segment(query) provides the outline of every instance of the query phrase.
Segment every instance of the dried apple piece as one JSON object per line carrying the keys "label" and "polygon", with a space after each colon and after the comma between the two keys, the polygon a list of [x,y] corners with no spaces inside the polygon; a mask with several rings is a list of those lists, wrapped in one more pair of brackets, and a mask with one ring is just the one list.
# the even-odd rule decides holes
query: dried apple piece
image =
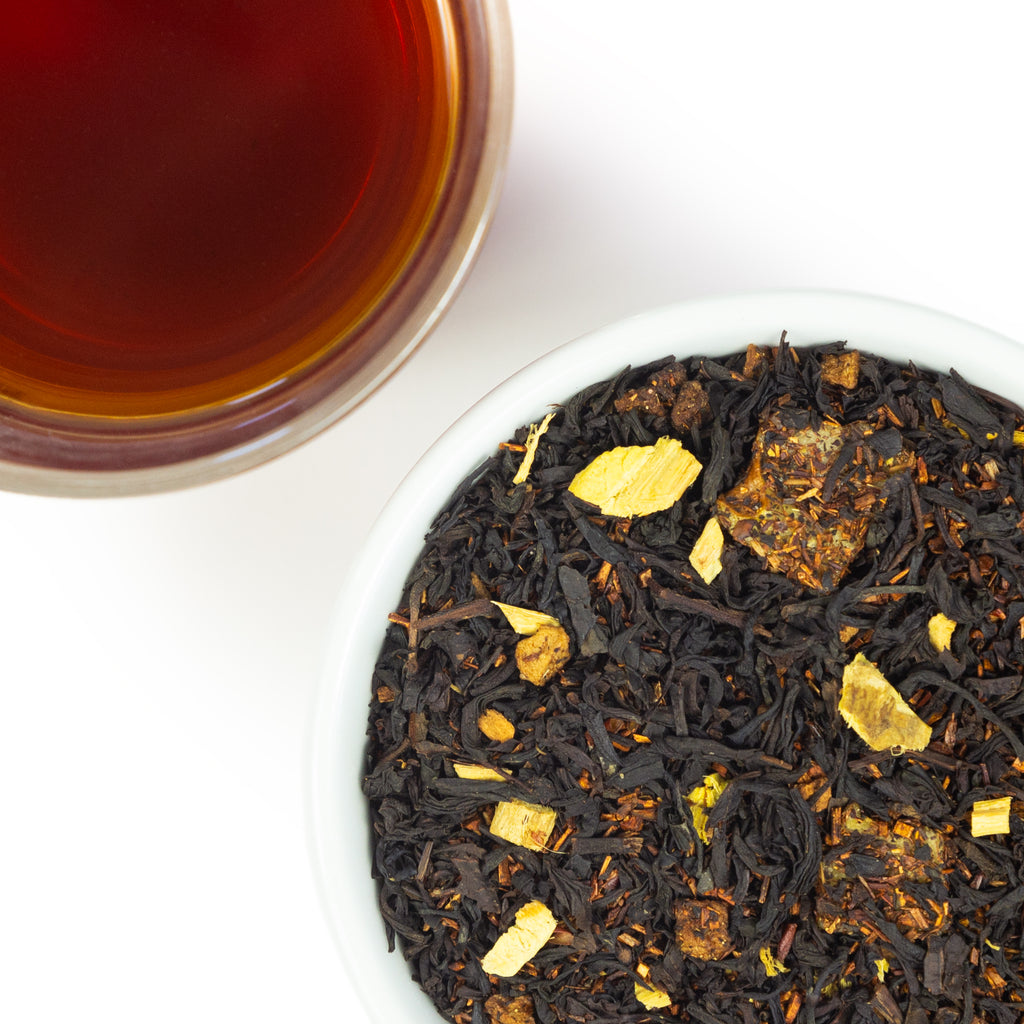
{"label": "dried apple piece", "polygon": [[706,523],[689,556],[690,563],[706,583],[710,584],[722,570],[721,554],[724,546],[724,534],[717,518],[713,515]]}
{"label": "dried apple piece", "polygon": [[659,987],[634,981],[634,996],[647,1010],[654,1010],[670,1006],[672,1001],[668,993]]}
{"label": "dried apple piece", "polygon": [[490,826],[490,832],[495,836],[509,842],[537,852],[543,852],[554,828],[557,813],[551,808],[518,800],[498,802]]}
{"label": "dried apple piece", "polygon": [[471,780],[508,782],[508,778],[492,767],[476,764],[454,763],[453,767],[456,774],[459,778]]}
{"label": "dried apple piece", "polygon": [[546,626],[560,627],[560,623],[558,619],[546,613],[526,608],[506,604],[496,601],[490,602],[501,611],[514,631],[525,636],[533,635],[540,628]]}
{"label": "dried apple piece", "polygon": [[550,910],[540,901],[530,901],[517,911],[514,924],[498,938],[489,952],[482,958],[481,966],[486,973],[506,978],[513,977],[540,951],[554,933],[557,923]]}
{"label": "dried apple piece", "polygon": [[924,750],[931,740],[931,729],[910,707],[874,664],[860,652],[844,670],[842,690],[838,709],[846,722],[873,750],[886,750],[893,749],[915,751]]}
{"label": "dried apple piece", "polygon": [[675,936],[678,947],[686,955],[702,960],[720,960],[734,948],[728,931],[729,905],[720,900],[712,899],[691,899],[678,902],[674,908],[676,929]]}
{"label": "dried apple piece", "polygon": [[652,446],[617,447],[598,456],[574,477],[569,486],[570,492],[582,500],[597,506],[603,514],[626,518],[643,516],[667,509],[676,503],[701,470],[701,463],[675,439],[663,436]]}
{"label": "dried apple piece", "polygon": [[971,834],[976,837],[990,835],[1009,834],[1010,828],[1009,818],[1011,806],[1011,798],[1006,797],[975,801],[972,807],[971,818]]}
{"label": "dried apple piece", "polygon": [[486,737],[494,742],[502,743],[515,738],[515,727],[505,716],[495,709],[487,709],[479,716],[477,724],[480,730]]}
{"label": "dried apple piece", "polygon": [[551,412],[538,424],[531,424],[529,429],[524,456],[519,468],[512,481],[515,486],[525,482],[532,468],[539,442],[556,413]]}
{"label": "dried apple piece", "polygon": [[928,624],[928,633],[931,644],[936,651],[941,652],[950,649],[952,635],[957,625],[956,621],[949,618],[940,612],[930,618]]}
{"label": "dried apple piece", "polygon": [[545,684],[557,674],[569,660],[570,652],[570,643],[568,634],[560,625],[550,626],[540,626],[533,634],[525,637],[517,643],[515,655],[521,677],[538,686]]}

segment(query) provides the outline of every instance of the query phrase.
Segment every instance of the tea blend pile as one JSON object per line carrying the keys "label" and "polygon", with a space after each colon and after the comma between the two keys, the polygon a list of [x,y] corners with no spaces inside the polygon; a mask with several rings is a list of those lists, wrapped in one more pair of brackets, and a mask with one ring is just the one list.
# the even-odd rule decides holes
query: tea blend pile
{"label": "tea blend pile", "polygon": [[1024,687],[1024,412],[950,374],[927,372],[833,345],[797,350],[783,339],[777,347],[752,347],[729,358],[665,359],[587,388],[517,434],[465,480],[435,521],[388,628],[374,676],[364,790],[372,811],[375,871],[386,930],[441,1015],[457,1024],[534,1024],[679,1020],[708,1024],[880,1021],[890,1024],[1010,1024],[1024,1019]]}

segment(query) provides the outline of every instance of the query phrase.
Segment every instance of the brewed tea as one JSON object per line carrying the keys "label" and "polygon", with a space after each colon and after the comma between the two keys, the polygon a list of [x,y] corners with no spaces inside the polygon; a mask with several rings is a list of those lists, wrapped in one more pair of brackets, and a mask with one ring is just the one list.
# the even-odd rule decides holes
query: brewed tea
{"label": "brewed tea", "polygon": [[439,1012],[455,1024],[575,1024],[679,1020],[704,1024],[838,1024],[842,1022],[1017,1024],[1024,1002],[1024,411],[962,380],[834,345],[796,350],[783,340],[722,359],[665,359],[590,386],[508,440],[465,480],[436,518],[390,621],[374,673],[365,779],[384,929]]}
{"label": "brewed tea", "polygon": [[291,372],[318,354],[337,334],[371,314],[384,288],[401,273],[411,248],[427,229],[450,153],[458,85],[446,51],[445,27],[439,7],[416,0],[172,0],[168,2],[37,0],[5,6],[0,46],[0,398],[44,409],[139,416],[231,400]]}

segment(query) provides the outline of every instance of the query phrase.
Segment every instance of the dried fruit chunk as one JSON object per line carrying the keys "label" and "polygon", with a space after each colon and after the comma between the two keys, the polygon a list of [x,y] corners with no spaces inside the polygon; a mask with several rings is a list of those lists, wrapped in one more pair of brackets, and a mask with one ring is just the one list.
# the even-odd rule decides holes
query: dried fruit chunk
{"label": "dried fruit chunk", "polygon": [[957,625],[956,621],[949,618],[940,612],[930,618],[928,624],[928,633],[931,644],[936,651],[941,652],[950,649],[952,635]]}
{"label": "dried fruit chunk", "polygon": [[722,570],[721,556],[724,545],[724,535],[717,518],[713,516],[706,523],[689,556],[690,563],[706,583],[710,584]]}
{"label": "dried fruit chunk", "polygon": [[706,844],[710,843],[711,835],[707,829],[708,817],[707,813],[716,803],[728,784],[726,779],[718,773],[712,773],[705,776],[702,785],[695,787],[687,796],[687,801],[690,806],[695,828],[701,840]]}
{"label": "dried fruit chunk", "polygon": [[671,1005],[671,997],[664,989],[634,981],[634,996],[648,1010],[664,1008]]}
{"label": "dried fruit chunk", "polygon": [[702,424],[710,418],[712,412],[706,391],[700,383],[695,381],[689,381],[681,384],[671,412],[671,422],[678,431],[685,434],[695,426]]}
{"label": "dried fruit chunk", "polygon": [[947,887],[948,869],[955,856],[946,835],[913,819],[878,819],[865,814],[856,804],[849,804],[837,825],[838,843],[823,857],[814,912],[818,923],[825,932],[858,935],[872,942],[885,940],[876,927],[879,917],[894,924],[911,942],[949,929],[951,922]]}
{"label": "dried fruit chunk", "polygon": [[745,475],[732,490],[719,497],[715,508],[722,524],[735,538],[765,560],[767,567],[815,590],[829,591],[835,588],[864,544],[873,513],[886,502],[882,489],[891,476],[910,469],[915,463],[913,455],[903,450],[896,432],[884,439],[897,443],[891,456],[889,446],[875,439],[882,452],[871,448],[873,429],[866,421],[842,425],[827,420],[814,426],[808,411],[779,405],[763,416]]}
{"label": "dried fruit chunk", "polygon": [[542,853],[555,825],[556,812],[548,807],[516,800],[498,802],[490,826],[491,834],[516,845]]}
{"label": "dried fruit chunk", "polygon": [[570,650],[568,633],[560,626],[540,626],[532,635],[524,637],[516,646],[516,661],[521,677],[536,685],[542,685],[554,677],[569,660]]}
{"label": "dried fruit chunk", "polygon": [[510,605],[495,601],[490,602],[499,608],[514,631],[525,636],[533,635],[540,628],[544,626],[560,626],[559,620],[551,615],[535,610]]}
{"label": "dried fruit chunk", "polygon": [[518,485],[526,481],[533,464],[540,439],[546,431],[555,413],[550,413],[538,424],[531,424],[528,434],[524,456],[519,468],[513,479],[513,484]]}
{"label": "dried fruit chunk", "polygon": [[811,766],[797,781],[797,789],[801,794],[811,805],[813,810],[819,813],[827,809],[832,795],[831,786],[826,775],[819,765],[812,762]]}
{"label": "dried fruit chunk", "polygon": [[506,782],[507,778],[495,769],[488,766],[476,764],[455,763],[453,767],[457,776],[464,779],[473,780]]}
{"label": "dried fruit chunk", "polygon": [[734,946],[728,932],[729,906],[721,900],[709,899],[694,899],[679,901],[674,908],[676,931],[675,936],[678,947],[685,954],[701,960],[719,960],[726,956]]}
{"label": "dried fruit chunk", "polygon": [[916,751],[926,749],[931,739],[931,729],[910,707],[874,664],[859,652],[854,659],[844,670],[842,691],[839,703],[839,710],[846,723],[874,750],[898,749]]}
{"label": "dried fruit chunk", "polygon": [[614,405],[616,412],[623,414],[636,410],[653,415],[664,415],[664,403],[661,396],[655,387],[649,385],[643,387],[631,389],[615,400]]}
{"label": "dried fruit chunk", "polygon": [[506,978],[513,977],[542,949],[554,932],[557,922],[549,909],[540,901],[531,901],[517,911],[514,924],[498,938],[489,952],[482,958],[481,966],[486,973]]}
{"label": "dried fruit chunk", "polygon": [[484,1002],[484,1008],[492,1024],[535,1024],[534,1006],[532,998],[528,996],[505,997],[498,995],[492,995]]}
{"label": "dried fruit chunk", "polygon": [[574,477],[569,486],[570,492],[582,500],[595,505],[605,514],[625,518],[648,515],[669,508],[676,503],[701,470],[701,463],[674,438],[662,437],[652,446],[617,447],[598,456]]}
{"label": "dried fruit chunk", "polygon": [[501,743],[513,739],[515,735],[515,729],[512,723],[502,714],[494,709],[487,709],[479,716],[477,724],[481,732],[491,741]]}
{"label": "dried fruit chunk", "polygon": [[971,834],[976,837],[988,835],[1009,834],[1010,830],[1009,817],[1011,805],[1011,798],[1006,797],[975,801],[972,807],[971,818]]}
{"label": "dried fruit chunk", "polygon": [[852,390],[857,387],[859,380],[860,356],[858,351],[852,350],[838,353],[831,353],[823,355],[821,361],[821,378],[824,383],[839,387],[845,390]]}

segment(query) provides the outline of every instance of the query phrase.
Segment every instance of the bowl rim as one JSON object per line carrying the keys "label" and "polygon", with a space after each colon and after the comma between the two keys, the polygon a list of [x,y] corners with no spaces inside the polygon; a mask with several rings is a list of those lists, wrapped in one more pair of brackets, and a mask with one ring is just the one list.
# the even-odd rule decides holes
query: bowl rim
{"label": "bowl rim", "polygon": [[[953,365],[964,377],[1024,404],[1024,345],[976,323],[919,305],[858,292],[818,290],[777,290],[720,295],[663,306],[609,324],[548,351],[490,391],[446,429],[413,466],[385,504],[338,594],[331,619],[329,643],[308,721],[306,759],[306,837],[314,878],[328,925],[344,967],[370,1021],[379,1024],[400,1018],[414,1024],[438,1020],[435,1008],[410,977],[401,953],[387,954],[371,870],[370,842],[365,803],[360,788],[372,668],[383,639],[387,613],[392,611],[430,525],[459,482],[521,426],[538,420],[550,405],[568,399],[576,390],[611,376],[628,364],[638,365],[664,356],[721,355],[755,344],[777,344],[783,329],[794,346],[844,340],[856,348],[945,372]],[[357,877],[342,878],[337,864],[345,864]]]}

